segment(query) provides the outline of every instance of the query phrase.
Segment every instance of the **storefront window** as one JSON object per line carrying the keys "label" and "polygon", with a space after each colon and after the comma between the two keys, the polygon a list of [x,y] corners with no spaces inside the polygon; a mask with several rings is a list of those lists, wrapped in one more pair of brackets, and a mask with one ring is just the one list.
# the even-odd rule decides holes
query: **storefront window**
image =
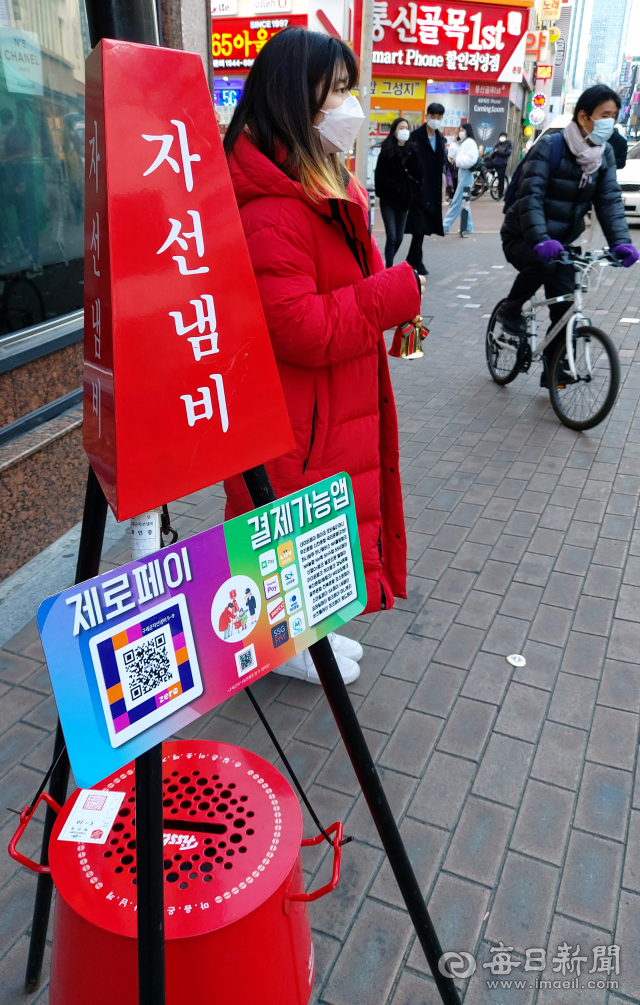
{"label": "storefront window", "polygon": [[89,48],[86,17],[82,0],[0,0],[0,335],[27,327],[79,309],[82,305],[84,134],[84,60]]}

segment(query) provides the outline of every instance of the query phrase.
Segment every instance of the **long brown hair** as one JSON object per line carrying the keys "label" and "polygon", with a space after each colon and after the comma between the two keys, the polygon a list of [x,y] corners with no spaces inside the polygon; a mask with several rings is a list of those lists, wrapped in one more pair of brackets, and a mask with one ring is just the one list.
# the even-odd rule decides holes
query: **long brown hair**
{"label": "long brown hair", "polygon": [[335,77],[344,69],[349,90],[358,80],[358,66],[354,54],[345,42],[322,34],[292,27],[276,33],[261,49],[250,72],[242,95],[224,139],[224,148],[228,157],[240,135],[247,129],[258,150],[290,176],[299,181],[309,196],[316,200],[325,197],[344,198],[349,177],[336,154],[325,155],[321,146],[319,134],[313,123],[328,95]]}

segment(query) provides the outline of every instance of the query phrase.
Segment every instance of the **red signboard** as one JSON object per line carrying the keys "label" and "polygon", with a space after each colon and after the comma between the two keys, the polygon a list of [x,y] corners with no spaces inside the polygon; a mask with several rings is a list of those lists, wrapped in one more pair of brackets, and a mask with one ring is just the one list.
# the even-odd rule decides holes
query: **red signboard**
{"label": "red signboard", "polygon": [[223,19],[217,17],[212,19],[212,49],[214,69],[234,69],[243,68],[250,69],[257,54],[271,36],[289,26],[307,27],[307,15],[288,15],[276,17],[235,18]]}
{"label": "red signboard", "polygon": [[[374,4],[373,55],[373,75],[388,74],[391,66],[397,76],[463,80],[520,81],[522,74],[526,31],[530,4],[517,1],[510,5],[482,3],[457,3],[453,6],[419,4],[411,1],[404,5],[396,0],[383,0]],[[358,0],[356,11],[355,39],[359,39],[362,3]]]}
{"label": "red signboard", "polygon": [[118,521],[197,490],[290,450],[294,445],[281,388],[200,56],[166,48],[103,40],[87,59],[86,128],[84,447]]}

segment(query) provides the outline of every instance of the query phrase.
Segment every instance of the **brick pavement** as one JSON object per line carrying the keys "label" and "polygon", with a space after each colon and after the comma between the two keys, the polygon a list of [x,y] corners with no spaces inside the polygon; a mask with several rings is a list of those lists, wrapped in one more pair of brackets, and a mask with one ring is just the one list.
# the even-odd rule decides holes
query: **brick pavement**
{"label": "brick pavement", "polygon": [[[347,628],[365,647],[361,678],[349,687],[445,950],[475,952],[481,972],[461,984],[465,1005],[539,1003],[610,1005],[640,1001],[640,779],[635,776],[640,692],[638,601],[640,594],[640,535],[636,528],[640,447],[638,329],[618,318],[640,316],[639,272],[611,271],[590,301],[595,321],[612,333],[621,352],[624,385],[610,420],[588,433],[574,434],[557,423],[534,371],[501,390],[490,381],[484,361],[484,317],[507,288],[511,271],[500,258],[497,206],[474,204],[477,233],[461,246],[456,236],[426,242],[429,284],[423,312],[433,318],[424,361],[391,361],[401,425],[402,468],[409,539],[409,597],[391,611],[358,619]],[[320,688],[270,675],[254,688],[323,820],[341,819],[356,840],[345,848],[342,880],[333,895],[310,906],[319,968],[314,993],[318,1005],[431,1005],[439,1001]],[[3,809],[28,802],[49,760],[55,711],[33,621],[0,650],[0,842],[6,845],[16,817]],[[20,990],[35,879],[2,855],[0,863],[0,1001],[26,1002]],[[615,942],[622,948],[618,991],[536,989],[534,978],[557,979],[550,961],[564,941],[591,963],[591,948]],[[273,760],[273,750],[246,697],[240,694],[182,734],[237,742]],[[222,491],[216,486],[171,506],[182,537],[220,521]],[[488,989],[490,948],[502,940],[520,964],[510,979],[527,979],[523,990]],[[330,861],[322,848],[303,852],[307,883],[319,885],[329,875]],[[549,948],[546,973],[523,972],[526,948]],[[124,540],[104,557],[114,566],[128,558]],[[527,667],[515,670],[504,659],[512,651],[525,654]],[[30,1001],[47,1002],[47,985]],[[26,847],[37,845],[36,826]]]}

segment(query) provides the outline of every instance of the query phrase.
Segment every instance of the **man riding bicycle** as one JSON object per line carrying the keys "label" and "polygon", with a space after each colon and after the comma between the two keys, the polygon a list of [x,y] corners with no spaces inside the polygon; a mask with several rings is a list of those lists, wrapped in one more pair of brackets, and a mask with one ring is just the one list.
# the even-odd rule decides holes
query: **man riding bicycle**
{"label": "man riding bicycle", "polygon": [[[585,228],[584,216],[593,207],[611,250],[626,268],[638,261],[638,251],[631,242],[617,180],[614,154],[607,141],[611,135],[621,104],[619,96],[607,86],[598,83],[584,91],[577,102],[572,122],[563,130],[561,149],[554,158],[555,137],[551,135],[541,138],[533,147],[522,166],[515,199],[507,208],[501,235],[505,257],[520,272],[498,314],[498,320],[506,332],[519,337],[527,334],[522,308],[543,282],[547,299],[574,293],[574,266],[556,261],[563,253],[564,247],[575,242]],[[564,328],[544,350],[540,385],[546,388],[548,363],[559,341],[565,338]],[[551,327],[565,314],[566,307],[561,303],[550,305]]]}

